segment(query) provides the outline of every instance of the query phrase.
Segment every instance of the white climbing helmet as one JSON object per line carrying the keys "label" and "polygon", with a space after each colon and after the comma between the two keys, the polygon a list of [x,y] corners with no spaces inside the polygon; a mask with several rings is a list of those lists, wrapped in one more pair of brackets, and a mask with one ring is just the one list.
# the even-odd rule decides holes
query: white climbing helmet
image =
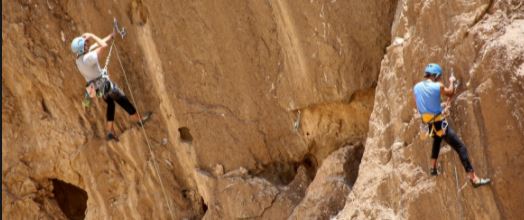
{"label": "white climbing helmet", "polygon": [[71,46],[71,48],[72,52],[78,55],[80,55],[84,53],[84,48],[86,41],[83,37],[77,37],[72,41]]}

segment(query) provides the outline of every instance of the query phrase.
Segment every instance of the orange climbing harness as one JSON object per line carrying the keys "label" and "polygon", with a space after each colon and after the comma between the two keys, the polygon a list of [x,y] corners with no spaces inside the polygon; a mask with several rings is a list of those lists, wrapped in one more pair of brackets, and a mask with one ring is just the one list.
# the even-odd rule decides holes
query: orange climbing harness
{"label": "orange climbing harness", "polygon": [[[433,137],[436,135],[439,137],[441,137],[445,135],[448,124],[445,118],[442,114],[423,113],[421,116],[422,116],[422,122],[428,127],[422,135],[426,136]],[[440,126],[437,126],[437,122],[438,124],[440,121]]]}

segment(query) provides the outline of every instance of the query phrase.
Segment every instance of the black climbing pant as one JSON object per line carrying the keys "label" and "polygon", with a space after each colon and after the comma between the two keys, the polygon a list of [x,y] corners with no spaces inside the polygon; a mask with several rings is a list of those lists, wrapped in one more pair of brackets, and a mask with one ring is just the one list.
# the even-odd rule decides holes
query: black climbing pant
{"label": "black climbing pant", "polygon": [[[469,159],[467,150],[465,145],[459,138],[452,128],[448,126],[446,132],[442,137],[438,137],[437,135],[434,135],[431,159],[437,159],[440,151],[441,143],[443,139],[457,152],[462,164],[467,172],[472,172],[473,168]],[[440,124],[442,122],[435,122]],[[440,126],[436,126],[439,127],[440,129]]]}
{"label": "black climbing pant", "polygon": [[126,96],[117,88],[112,91],[111,91],[106,95],[104,96],[104,100],[108,105],[107,109],[106,116],[108,122],[114,121],[115,111],[115,101],[130,115],[132,115],[136,113],[136,109],[135,108],[130,102]]}

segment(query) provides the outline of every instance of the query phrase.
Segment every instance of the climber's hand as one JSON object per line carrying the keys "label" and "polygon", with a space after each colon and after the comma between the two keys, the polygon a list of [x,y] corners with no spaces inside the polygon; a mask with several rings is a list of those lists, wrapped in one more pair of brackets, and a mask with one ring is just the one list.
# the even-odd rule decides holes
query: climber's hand
{"label": "climber's hand", "polygon": [[88,39],[92,38],[92,34],[90,33],[86,33],[82,34],[82,37],[87,40]]}
{"label": "climber's hand", "polygon": [[449,79],[450,84],[453,84],[456,80],[457,79],[453,76],[452,75]]}

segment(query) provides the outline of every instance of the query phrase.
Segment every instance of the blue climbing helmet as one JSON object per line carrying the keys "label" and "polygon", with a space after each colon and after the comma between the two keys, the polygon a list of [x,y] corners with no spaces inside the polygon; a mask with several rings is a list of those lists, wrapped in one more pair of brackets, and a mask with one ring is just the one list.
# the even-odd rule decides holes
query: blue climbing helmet
{"label": "blue climbing helmet", "polygon": [[72,52],[78,55],[80,55],[84,53],[84,48],[86,41],[83,37],[77,37],[75,38],[74,38],[71,44],[71,48]]}
{"label": "blue climbing helmet", "polygon": [[437,75],[435,76],[439,77],[442,73],[442,69],[439,64],[431,63],[427,65],[425,69],[425,74]]}

